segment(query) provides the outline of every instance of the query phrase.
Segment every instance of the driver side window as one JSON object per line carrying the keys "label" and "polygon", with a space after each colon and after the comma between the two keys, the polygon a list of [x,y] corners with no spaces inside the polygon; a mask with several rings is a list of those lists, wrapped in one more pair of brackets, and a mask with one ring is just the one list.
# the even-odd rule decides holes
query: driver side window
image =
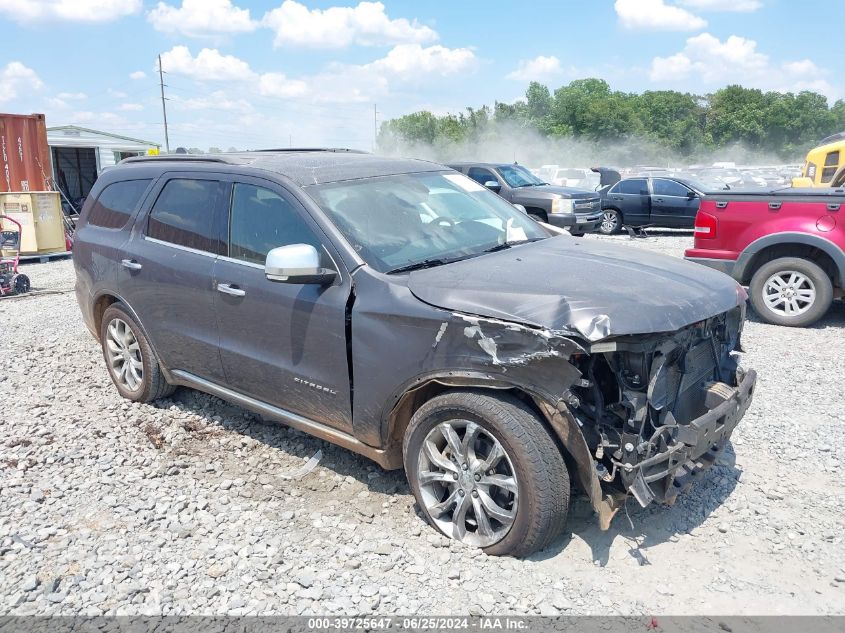
{"label": "driver side window", "polygon": [[232,193],[229,226],[229,236],[228,253],[230,258],[256,264],[263,265],[268,252],[277,247],[301,243],[313,245],[319,252],[323,252],[321,243],[292,203],[271,190],[249,184],[235,183]]}
{"label": "driver side window", "polygon": [[468,170],[467,176],[482,185],[489,181],[494,181],[498,182],[498,180],[490,170],[481,168],[473,167]]}

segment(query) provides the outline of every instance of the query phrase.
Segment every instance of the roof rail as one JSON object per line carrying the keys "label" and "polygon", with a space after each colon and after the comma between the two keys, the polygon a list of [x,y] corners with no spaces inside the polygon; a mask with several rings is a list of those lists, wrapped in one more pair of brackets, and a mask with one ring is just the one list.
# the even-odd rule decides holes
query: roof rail
{"label": "roof rail", "polygon": [[310,147],[292,148],[266,148],[246,151],[245,153],[256,152],[324,152],[347,153],[365,154],[369,153],[368,151],[348,148],[324,147]]}
{"label": "roof rail", "polygon": [[173,160],[183,162],[204,162],[227,163],[231,162],[224,158],[215,156],[175,154],[164,154],[166,155],[148,156],[141,156],[129,157],[122,160],[121,163],[130,163],[153,162],[168,160]]}

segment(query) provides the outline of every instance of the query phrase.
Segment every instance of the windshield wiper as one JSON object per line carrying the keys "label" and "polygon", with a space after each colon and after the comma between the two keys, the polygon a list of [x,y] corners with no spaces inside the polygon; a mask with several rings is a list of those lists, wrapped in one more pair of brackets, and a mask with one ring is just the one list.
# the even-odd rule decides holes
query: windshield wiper
{"label": "windshield wiper", "polygon": [[387,274],[392,274],[406,272],[434,267],[446,264],[457,260],[453,259],[432,258],[398,267],[387,271]]}
{"label": "windshield wiper", "polygon": [[505,250],[514,246],[533,242],[541,240],[546,238],[533,238],[529,239],[508,241],[496,245],[482,251],[484,253],[491,253],[500,251]]}

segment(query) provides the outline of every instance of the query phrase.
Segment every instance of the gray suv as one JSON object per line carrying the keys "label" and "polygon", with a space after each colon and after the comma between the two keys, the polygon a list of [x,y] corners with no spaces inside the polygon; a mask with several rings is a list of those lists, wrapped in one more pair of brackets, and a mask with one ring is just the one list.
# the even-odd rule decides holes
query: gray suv
{"label": "gray suv", "polygon": [[165,397],[179,385],[202,390],[366,456],[387,469],[404,468],[416,500],[430,523],[445,535],[494,554],[525,555],[549,544],[562,531],[569,504],[571,482],[588,496],[604,530],[629,493],[644,507],[654,501],[669,503],[715,460],[751,401],[756,375],[737,364],[746,295],[740,286],[721,273],[679,260],[607,243],[555,235],[476,182],[441,165],[350,152],[296,150],[195,157],[132,157],[101,176],[85,204],[74,246],[77,297],[86,324],[100,342],[111,379],[122,396],[142,403]]}

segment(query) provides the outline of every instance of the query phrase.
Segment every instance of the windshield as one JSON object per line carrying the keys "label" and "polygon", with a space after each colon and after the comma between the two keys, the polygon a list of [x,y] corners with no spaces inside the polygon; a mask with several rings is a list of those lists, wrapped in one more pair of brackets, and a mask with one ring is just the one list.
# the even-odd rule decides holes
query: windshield
{"label": "windshield", "polygon": [[498,196],[461,174],[437,172],[399,175],[340,182],[308,187],[307,191],[329,217],[352,246],[368,264],[381,272],[389,272],[412,265],[428,262],[434,265],[451,260],[474,256],[509,243],[546,238],[550,236],[540,225]]}
{"label": "windshield", "polygon": [[514,188],[546,184],[543,180],[535,176],[525,168],[519,165],[508,165],[495,168],[508,184],[509,186]]}

